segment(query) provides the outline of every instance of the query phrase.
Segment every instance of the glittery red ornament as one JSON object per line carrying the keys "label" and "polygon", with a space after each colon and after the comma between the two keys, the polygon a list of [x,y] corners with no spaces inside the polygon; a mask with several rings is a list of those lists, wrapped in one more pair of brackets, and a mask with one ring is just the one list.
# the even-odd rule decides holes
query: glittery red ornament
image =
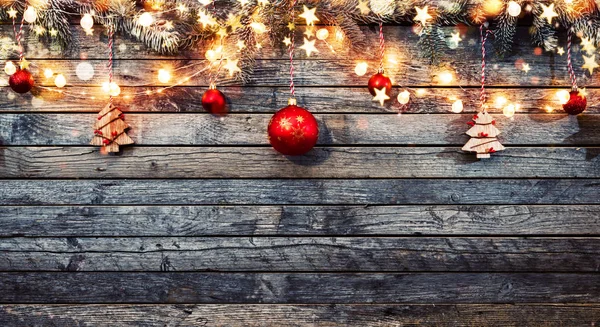
{"label": "glittery red ornament", "polygon": [[269,140],[274,149],[285,155],[303,155],[312,149],[317,142],[319,132],[318,123],[312,114],[305,109],[297,106],[293,99],[288,106],[278,111],[271,119],[268,126],[268,132]]}
{"label": "glittery red ornament", "polygon": [[213,114],[218,115],[223,115],[227,114],[227,104],[225,96],[223,93],[212,86],[210,89],[205,92],[202,98],[202,105],[205,110]]}
{"label": "glittery red ornament", "polygon": [[26,93],[30,91],[34,85],[34,80],[32,74],[28,70],[24,69],[18,69],[14,74],[10,76],[9,80],[9,84],[12,90],[18,93],[22,94]]}
{"label": "glittery red ornament", "polygon": [[380,89],[384,88],[386,89],[386,93],[389,97],[391,91],[392,85],[391,79],[382,73],[377,73],[371,77],[368,83],[368,88],[371,94],[371,95],[376,96],[375,89]]}
{"label": "glittery red ornament", "polygon": [[570,115],[577,115],[585,111],[587,103],[587,99],[577,91],[574,90],[570,92],[570,97],[567,103],[563,105],[563,109]]}

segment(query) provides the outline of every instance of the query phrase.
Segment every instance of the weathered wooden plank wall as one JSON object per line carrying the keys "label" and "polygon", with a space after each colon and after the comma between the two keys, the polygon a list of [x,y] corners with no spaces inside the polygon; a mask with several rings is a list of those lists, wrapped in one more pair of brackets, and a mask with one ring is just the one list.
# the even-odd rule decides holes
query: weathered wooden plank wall
{"label": "weathered wooden plank wall", "polygon": [[[171,58],[154,55],[129,40],[117,39],[116,75],[124,95],[120,100],[136,144],[116,156],[104,156],[88,144],[95,115],[107,101],[96,90],[103,77],[105,38],[97,32],[89,38],[75,25],[74,50],[64,53],[44,47],[31,38],[26,41],[36,75],[46,67],[65,74],[71,85],[61,93],[42,88],[35,94],[45,102],[0,91],[0,319],[3,326],[79,325],[210,326],[397,326],[401,325],[466,326],[592,326],[600,324],[600,158],[599,78],[580,76],[588,91],[588,112],[575,118],[562,113],[554,96],[556,89],[569,87],[564,57],[547,53],[535,55],[525,27],[519,30],[514,55],[504,58],[490,57],[490,97],[504,95],[523,104],[515,118],[497,118],[507,150],[484,162],[461,152],[470,115],[477,110],[480,56],[476,46],[445,51],[444,58],[458,72],[452,85],[438,85],[436,70],[417,57],[416,37],[409,26],[385,26],[390,53],[398,54],[398,63],[387,70],[399,84],[424,91],[400,117],[397,101],[381,107],[372,102],[364,86],[368,77],[357,77],[352,70],[357,60],[375,60],[376,37],[359,56],[323,51],[315,59],[296,52],[299,102],[315,113],[322,131],[317,148],[304,157],[286,158],[274,152],[267,144],[266,127],[271,114],[287,102],[287,67],[282,49],[263,48],[252,83],[242,87],[227,79],[222,89],[230,97],[230,116],[217,118],[204,113],[199,102],[208,82],[205,75],[150,97],[139,93],[162,90],[154,77],[161,66],[189,66],[176,74],[185,76],[204,64],[200,49]],[[98,74],[89,82],[78,82],[74,69],[83,59],[93,64]],[[465,102],[465,114],[450,113],[453,96]],[[528,75],[514,68],[517,58],[532,64]],[[0,34],[11,34],[10,26],[0,26]],[[39,84],[51,86],[51,81],[38,77]],[[478,37],[474,28],[465,39]],[[363,30],[376,36],[373,28],[365,26]]]}

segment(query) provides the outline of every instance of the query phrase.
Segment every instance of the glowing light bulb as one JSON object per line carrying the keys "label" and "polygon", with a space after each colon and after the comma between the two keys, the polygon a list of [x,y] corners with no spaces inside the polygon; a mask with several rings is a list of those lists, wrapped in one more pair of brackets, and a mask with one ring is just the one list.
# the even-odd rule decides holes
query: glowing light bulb
{"label": "glowing light bulb", "polygon": [[516,111],[518,110],[519,106],[519,105],[510,104],[503,108],[503,114],[507,117],[513,117]]}
{"label": "glowing light bulb", "polygon": [[400,104],[405,105],[409,103],[410,101],[410,92],[406,90],[402,91],[404,92],[399,93],[397,99]]}
{"label": "glowing light bulb", "polygon": [[29,23],[33,23],[36,21],[37,17],[37,12],[35,8],[31,6],[29,6],[25,11],[23,15],[23,19],[27,22]]}
{"label": "glowing light bulb", "polygon": [[339,28],[337,30],[336,28],[335,36],[336,40],[340,42],[344,40],[345,39],[345,35],[343,31]]}
{"label": "glowing light bulb", "polygon": [[250,24],[251,28],[253,29],[255,33],[260,34],[262,34],[266,32],[266,28],[265,24],[258,22],[254,22]]}
{"label": "glowing light bulb", "polygon": [[160,69],[158,72],[158,78],[159,82],[164,83],[168,83],[171,79],[171,75],[169,71],[165,69]]}
{"label": "glowing light bulb", "polygon": [[50,77],[51,79],[54,75],[54,73],[52,69],[48,68],[44,70],[44,76],[49,79]]}
{"label": "glowing light bulb", "polygon": [[17,68],[16,67],[12,61],[7,61],[5,65],[4,70],[7,75],[12,75],[16,72]]}
{"label": "glowing light bulb", "polygon": [[325,28],[321,28],[316,32],[316,36],[319,40],[323,40],[327,39],[329,35],[329,31]]}
{"label": "glowing light bulb", "polygon": [[570,95],[569,91],[565,90],[558,90],[556,94],[556,98],[558,99],[560,104],[562,105],[566,104],[569,100],[570,99]]}
{"label": "glowing light bulb", "polygon": [[63,88],[67,83],[66,79],[63,74],[58,74],[55,79],[54,82],[57,88]]}
{"label": "glowing light bulb", "polygon": [[76,74],[79,79],[85,81],[91,80],[93,77],[95,73],[94,67],[88,62],[82,62],[77,65],[76,70]]}
{"label": "glowing light bulb", "polygon": [[360,62],[356,65],[355,70],[356,75],[360,76],[364,76],[367,72],[368,68],[368,66],[367,62]]}
{"label": "glowing light bulb", "polygon": [[507,10],[507,11],[510,16],[517,17],[521,12],[521,6],[515,1],[511,1],[508,3]]}
{"label": "glowing light bulb", "polygon": [[217,51],[210,49],[206,51],[205,56],[208,61],[213,62],[214,62],[219,59],[219,55]]}
{"label": "glowing light bulb", "polygon": [[452,105],[452,112],[457,113],[461,113],[463,110],[464,109],[462,100],[456,100]]}
{"label": "glowing light bulb", "polygon": [[92,29],[94,22],[92,15],[88,13],[89,14],[84,14],[80,22],[81,27],[86,30]]}
{"label": "glowing light bulb", "polygon": [[505,106],[508,102],[508,100],[503,96],[498,96],[495,100],[495,105],[497,108],[501,108]]}
{"label": "glowing light bulb", "polygon": [[441,72],[438,76],[440,83],[445,84],[450,84],[453,80],[453,75],[451,72],[445,71],[446,72]]}
{"label": "glowing light bulb", "polygon": [[113,82],[109,83],[110,82],[104,82],[102,85],[102,88],[103,92],[109,95],[114,97],[119,95],[121,91],[120,86]]}
{"label": "glowing light bulb", "polygon": [[143,13],[138,19],[138,24],[144,27],[146,27],[150,26],[154,22],[154,18],[153,17],[150,13],[146,12],[147,13]]}

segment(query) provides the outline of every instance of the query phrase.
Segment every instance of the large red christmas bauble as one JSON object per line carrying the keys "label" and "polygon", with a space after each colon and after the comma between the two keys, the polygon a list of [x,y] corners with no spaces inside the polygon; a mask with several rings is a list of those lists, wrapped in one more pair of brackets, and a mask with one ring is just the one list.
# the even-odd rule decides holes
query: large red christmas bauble
{"label": "large red christmas bauble", "polygon": [[371,94],[374,96],[376,95],[375,90],[376,89],[380,89],[384,88],[386,89],[386,93],[389,97],[391,91],[392,85],[391,79],[382,73],[377,73],[371,77],[368,83],[368,88]]}
{"label": "large red christmas bauble", "polygon": [[12,90],[18,93],[23,94],[29,92],[33,88],[34,84],[34,80],[32,74],[28,70],[24,69],[18,69],[14,74],[10,76],[9,80],[9,84]]}
{"label": "large red christmas bauble", "polygon": [[570,97],[567,103],[563,105],[563,109],[570,115],[577,115],[585,111],[587,103],[587,99],[583,96],[577,91],[574,90],[570,92]]}
{"label": "large red christmas bauble", "polygon": [[291,104],[277,112],[270,121],[268,127],[268,132],[269,140],[274,149],[285,155],[303,155],[312,149],[317,142],[319,134],[319,130],[317,121],[309,111],[294,104]]}
{"label": "large red christmas bauble", "polygon": [[205,110],[213,114],[218,115],[223,115],[227,114],[227,104],[226,99],[224,94],[215,88],[211,88],[205,92],[202,98],[202,105]]}

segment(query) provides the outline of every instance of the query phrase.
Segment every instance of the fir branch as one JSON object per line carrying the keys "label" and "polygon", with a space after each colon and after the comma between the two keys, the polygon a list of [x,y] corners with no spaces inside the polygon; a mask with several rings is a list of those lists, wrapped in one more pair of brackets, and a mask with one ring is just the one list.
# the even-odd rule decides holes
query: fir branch
{"label": "fir branch", "polygon": [[512,52],[514,42],[514,38],[516,34],[517,30],[517,18],[510,15],[503,9],[503,13],[498,16],[495,23],[494,30],[495,41],[494,44],[497,52],[502,58]]}

